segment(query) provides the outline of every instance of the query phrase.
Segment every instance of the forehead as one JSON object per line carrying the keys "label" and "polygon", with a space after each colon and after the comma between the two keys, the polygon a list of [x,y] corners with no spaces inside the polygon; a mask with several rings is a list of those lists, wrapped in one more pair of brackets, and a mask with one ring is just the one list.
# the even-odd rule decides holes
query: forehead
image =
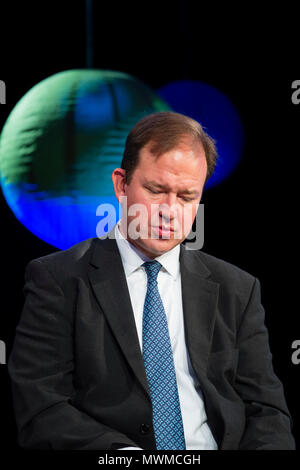
{"label": "forehead", "polygon": [[196,144],[192,145],[181,144],[159,155],[154,155],[151,151],[151,143],[142,148],[139,155],[139,161],[137,167],[139,171],[140,175],[147,177],[148,174],[162,174],[181,177],[188,176],[198,178],[202,173],[206,173],[207,169],[207,163],[204,149],[201,143],[197,142]]}

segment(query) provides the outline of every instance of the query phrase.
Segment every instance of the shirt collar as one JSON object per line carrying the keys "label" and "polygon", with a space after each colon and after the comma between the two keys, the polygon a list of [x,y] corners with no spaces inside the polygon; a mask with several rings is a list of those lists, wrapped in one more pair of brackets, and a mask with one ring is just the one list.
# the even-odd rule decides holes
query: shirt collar
{"label": "shirt collar", "polygon": [[[142,252],[126,239],[122,235],[119,228],[119,221],[115,226],[115,237],[121,257],[123,264],[126,276],[130,275],[132,272],[141,267],[142,264],[146,261],[153,261],[153,259],[149,257]],[[175,279],[177,278],[179,271],[179,265],[180,243],[170,250],[156,257],[155,260],[159,261],[165,270]]]}

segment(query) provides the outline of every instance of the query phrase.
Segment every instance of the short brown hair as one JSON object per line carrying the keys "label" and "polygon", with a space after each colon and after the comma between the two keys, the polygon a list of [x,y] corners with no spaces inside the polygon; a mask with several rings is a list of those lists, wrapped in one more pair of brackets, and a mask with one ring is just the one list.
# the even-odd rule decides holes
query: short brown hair
{"label": "short brown hair", "polygon": [[142,148],[149,143],[154,142],[150,150],[153,155],[157,157],[173,149],[186,138],[190,137],[193,142],[200,142],[204,148],[207,164],[207,171],[206,182],[212,174],[215,168],[218,155],[216,150],[215,141],[206,133],[198,122],[189,117],[179,113],[167,111],[150,114],[141,119],[132,129],[127,138],[121,166],[121,168],[126,170],[125,180],[128,185],[131,181],[132,175],[139,162],[139,153]]}

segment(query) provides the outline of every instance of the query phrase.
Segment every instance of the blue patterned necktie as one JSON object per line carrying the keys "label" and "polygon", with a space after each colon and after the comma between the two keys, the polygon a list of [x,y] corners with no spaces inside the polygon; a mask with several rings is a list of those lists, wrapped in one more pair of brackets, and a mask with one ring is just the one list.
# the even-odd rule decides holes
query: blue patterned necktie
{"label": "blue patterned necktie", "polygon": [[162,301],[158,290],[157,277],[162,264],[155,260],[153,261],[148,261],[143,264],[146,270],[148,279],[146,296],[144,305],[143,320],[143,358],[152,401],[154,434],[155,434],[156,446],[158,450],[185,450],[185,445],[184,432],[177,385],[173,356],[169,334],[167,319]]}

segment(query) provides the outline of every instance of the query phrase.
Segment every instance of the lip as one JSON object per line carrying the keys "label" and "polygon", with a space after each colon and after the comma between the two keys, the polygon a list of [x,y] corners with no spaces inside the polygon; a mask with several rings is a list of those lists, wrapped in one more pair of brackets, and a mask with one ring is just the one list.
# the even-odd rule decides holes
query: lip
{"label": "lip", "polygon": [[158,231],[159,234],[162,235],[171,234],[175,232],[173,228],[172,227],[168,227],[160,225],[161,226],[155,226],[151,227]]}
{"label": "lip", "polygon": [[173,227],[169,227],[162,225],[158,225],[160,226],[153,226],[151,227],[156,228],[159,229],[157,228],[167,231],[174,231],[174,228]]}

